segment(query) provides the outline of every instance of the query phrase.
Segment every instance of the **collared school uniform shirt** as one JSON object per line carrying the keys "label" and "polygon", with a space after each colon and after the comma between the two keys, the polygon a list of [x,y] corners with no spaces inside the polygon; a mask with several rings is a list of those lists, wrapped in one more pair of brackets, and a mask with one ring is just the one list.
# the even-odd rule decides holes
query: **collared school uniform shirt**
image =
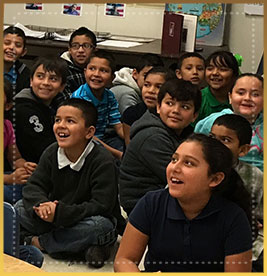
{"label": "collared school uniform shirt", "polygon": [[191,220],[187,219],[177,199],[170,196],[168,188],[155,191],[148,192],[137,204],[129,216],[129,222],[136,228],[144,234],[149,236],[148,249],[145,259],[144,264],[146,272],[209,272],[224,271],[224,258],[228,255],[238,254],[251,249],[252,245],[252,237],[250,225],[245,212],[236,204],[218,196],[212,196],[207,204],[198,216]]}

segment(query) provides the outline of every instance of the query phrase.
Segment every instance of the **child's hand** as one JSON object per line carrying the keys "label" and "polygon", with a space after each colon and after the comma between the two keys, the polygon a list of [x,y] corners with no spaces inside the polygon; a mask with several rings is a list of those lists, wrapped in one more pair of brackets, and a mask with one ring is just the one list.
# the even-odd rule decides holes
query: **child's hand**
{"label": "child's hand", "polygon": [[20,184],[25,184],[30,175],[24,168],[17,168],[11,175],[13,183]]}
{"label": "child's hand", "polygon": [[53,222],[55,214],[55,211],[58,201],[56,200],[52,202],[46,202],[42,203],[37,207],[34,206],[33,208],[36,214],[43,220],[47,222]]}
{"label": "child's hand", "polygon": [[32,162],[25,162],[24,165],[24,167],[29,174],[32,174],[35,169],[36,169],[37,165],[36,163]]}
{"label": "child's hand", "polygon": [[263,224],[261,222],[257,221],[257,227],[258,229],[262,229],[263,228]]}

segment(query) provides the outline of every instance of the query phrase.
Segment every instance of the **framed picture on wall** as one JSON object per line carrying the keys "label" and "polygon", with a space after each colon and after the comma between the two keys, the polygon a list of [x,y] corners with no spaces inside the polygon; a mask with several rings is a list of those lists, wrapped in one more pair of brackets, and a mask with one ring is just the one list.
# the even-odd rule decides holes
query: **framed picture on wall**
{"label": "framed picture on wall", "polygon": [[107,3],[105,6],[105,10],[104,8],[105,14],[106,16],[110,16],[125,17],[125,12],[126,4],[114,3]]}
{"label": "framed picture on wall", "polygon": [[42,11],[43,9],[43,4],[41,3],[26,3],[25,5],[25,9],[28,10],[35,10]]}
{"label": "framed picture on wall", "polygon": [[71,4],[63,4],[63,14],[69,15],[80,16],[81,14],[81,4],[73,3],[69,3]]}

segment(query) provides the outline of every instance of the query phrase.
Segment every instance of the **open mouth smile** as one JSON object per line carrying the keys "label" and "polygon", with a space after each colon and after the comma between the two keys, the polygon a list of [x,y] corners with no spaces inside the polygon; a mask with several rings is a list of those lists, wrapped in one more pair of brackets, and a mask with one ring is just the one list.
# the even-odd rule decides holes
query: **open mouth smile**
{"label": "open mouth smile", "polygon": [[177,178],[172,177],[171,179],[171,183],[174,184],[182,184],[185,183]]}

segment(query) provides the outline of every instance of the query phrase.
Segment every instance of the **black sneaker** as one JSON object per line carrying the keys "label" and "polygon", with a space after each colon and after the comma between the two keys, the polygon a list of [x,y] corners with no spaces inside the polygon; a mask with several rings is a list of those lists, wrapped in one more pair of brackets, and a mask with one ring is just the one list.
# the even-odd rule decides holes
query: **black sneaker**
{"label": "black sneaker", "polygon": [[85,254],[85,260],[87,261],[89,266],[92,266],[96,268],[100,268],[104,265],[106,260],[110,257],[110,246],[90,246],[87,250]]}

